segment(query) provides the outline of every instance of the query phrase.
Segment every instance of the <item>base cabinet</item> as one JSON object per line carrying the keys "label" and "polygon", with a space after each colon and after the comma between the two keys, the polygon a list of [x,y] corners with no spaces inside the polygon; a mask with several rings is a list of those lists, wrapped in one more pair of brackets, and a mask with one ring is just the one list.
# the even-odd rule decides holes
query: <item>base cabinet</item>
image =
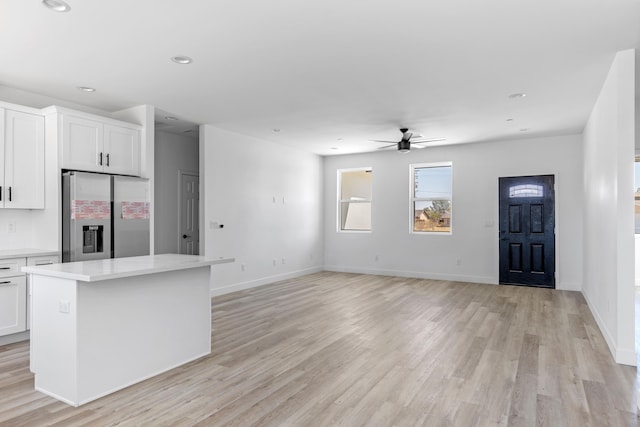
{"label": "base cabinet", "polygon": [[21,267],[25,266],[25,258],[0,259],[0,336],[26,331],[26,312],[27,306],[26,277],[21,271]]}
{"label": "base cabinet", "polygon": [[31,309],[31,285],[27,279],[27,276],[20,270],[25,266],[37,266],[58,263],[59,259],[58,255],[8,258],[0,259],[0,337],[17,333],[23,332],[30,329],[32,316]]}

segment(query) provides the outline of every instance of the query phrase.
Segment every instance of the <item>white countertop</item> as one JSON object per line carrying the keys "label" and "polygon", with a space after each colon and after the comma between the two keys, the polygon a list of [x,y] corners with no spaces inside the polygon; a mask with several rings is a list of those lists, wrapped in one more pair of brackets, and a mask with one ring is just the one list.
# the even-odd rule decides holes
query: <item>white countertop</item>
{"label": "white countertop", "polygon": [[63,263],[36,267],[32,266],[23,267],[22,271],[30,274],[89,282],[114,279],[200,267],[219,264],[234,262],[235,258],[209,258],[204,256],[173,254],[153,255],[100,260]]}
{"label": "white countertop", "polygon": [[37,249],[29,248],[21,248],[17,249],[12,249],[0,250],[0,258],[14,258],[27,257],[50,256],[59,255],[58,251],[46,250]]}

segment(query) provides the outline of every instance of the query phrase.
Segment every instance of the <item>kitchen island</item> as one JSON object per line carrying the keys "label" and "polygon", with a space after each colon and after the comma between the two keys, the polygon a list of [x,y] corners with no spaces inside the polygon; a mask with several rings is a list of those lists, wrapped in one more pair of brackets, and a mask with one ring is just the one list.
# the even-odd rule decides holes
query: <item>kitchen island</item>
{"label": "kitchen island", "polygon": [[22,271],[30,274],[32,298],[31,369],[35,375],[35,389],[71,405],[78,406],[208,354],[211,350],[211,334],[210,269],[217,264],[233,262],[232,258],[211,259],[201,256],[165,254],[69,263],[35,267],[23,267]]}

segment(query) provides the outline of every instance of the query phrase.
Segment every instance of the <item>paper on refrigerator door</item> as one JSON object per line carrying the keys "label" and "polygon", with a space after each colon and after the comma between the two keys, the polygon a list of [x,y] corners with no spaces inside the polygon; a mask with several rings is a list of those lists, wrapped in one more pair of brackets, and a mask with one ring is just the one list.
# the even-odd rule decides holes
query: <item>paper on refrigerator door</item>
{"label": "paper on refrigerator door", "polygon": [[121,218],[129,220],[130,219],[150,219],[150,210],[148,202],[126,202],[124,201],[120,203],[122,207],[121,212]]}
{"label": "paper on refrigerator door", "polygon": [[84,220],[88,219],[93,220],[108,220],[111,216],[111,207],[109,201],[91,200],[75,200],[71,200],[71,219],[80,220]]}

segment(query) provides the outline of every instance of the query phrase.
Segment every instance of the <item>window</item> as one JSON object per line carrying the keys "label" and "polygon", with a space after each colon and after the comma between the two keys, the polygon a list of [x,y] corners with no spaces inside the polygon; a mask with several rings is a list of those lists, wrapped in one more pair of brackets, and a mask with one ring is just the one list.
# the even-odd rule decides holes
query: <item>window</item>
{"label": "window", "polygon": [[418,164],[411,165],[411,179],[412,183],[411,191],[412,233],[434,233],[451,234],[452,226],[452,162],[440,163]]}
{"label": "window", "polygon": [[372,168],[370,168],[362,168],[358,169],[352,169],[338,170],[338,194],[339,198],[338,207],[338,222],[340,231],[371,231],[371,225]]}
{"label": "window", "polygon": [[544,197],[544,189],[542,185],[526,184],[521,185],[517,185],[509,187],[509,198],[519,198],[540,197]]}

